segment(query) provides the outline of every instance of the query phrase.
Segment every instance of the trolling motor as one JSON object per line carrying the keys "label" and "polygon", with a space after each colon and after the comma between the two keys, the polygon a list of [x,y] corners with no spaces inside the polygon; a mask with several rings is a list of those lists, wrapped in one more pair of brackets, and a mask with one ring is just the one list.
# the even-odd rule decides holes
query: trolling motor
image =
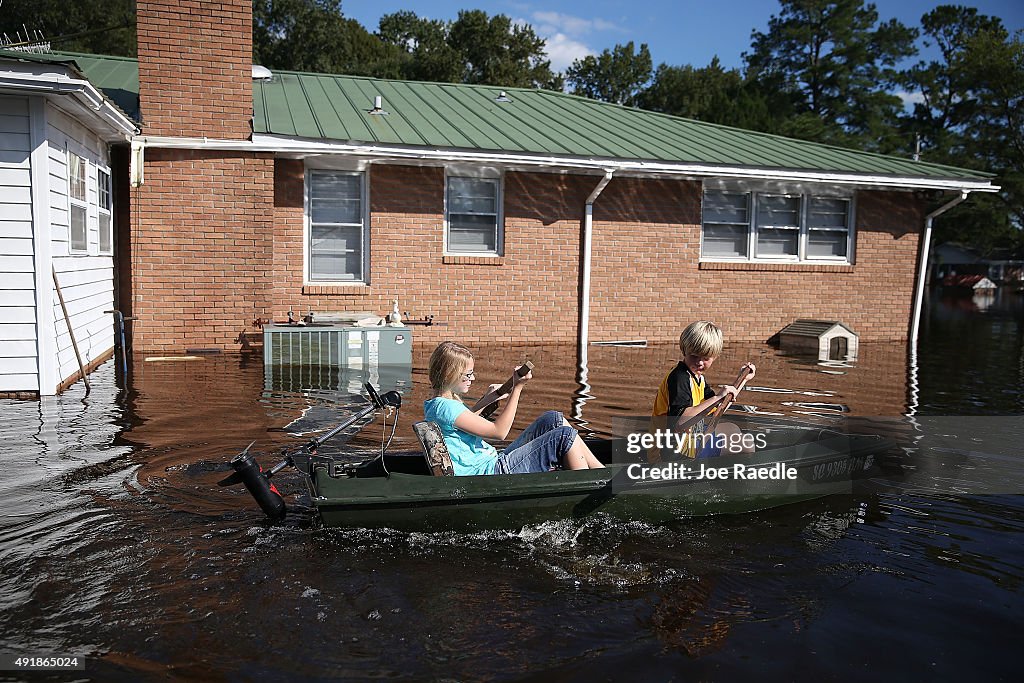
{"label": "trolling motor", "polygon": [[255,440],[229,462],[235,473],[218,482],[220,487],[243,483],[263,511],[272,522],[277,522],[284,518],[287,510],[283,497],[275,486],[270,482],[270,478],[288,465],[295,466],[294,457],[300,453],[314,454],[321,445],[334,436],[377,410],[391,407],[400,408],[402,402],[401,395],[396,391],[389,391],[380,396],[370,383],[364,384],[372,404],[320,437],[313,438],[306,444],[285,454],[284,459],[265,472],[249,452]]}

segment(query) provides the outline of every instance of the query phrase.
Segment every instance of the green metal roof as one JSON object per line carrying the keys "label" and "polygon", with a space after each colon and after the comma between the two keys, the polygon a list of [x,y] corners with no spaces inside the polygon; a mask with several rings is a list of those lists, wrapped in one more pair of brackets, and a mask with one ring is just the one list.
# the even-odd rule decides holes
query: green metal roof
{"label": "green metal roof", "polygon": [[[270,81],[253,81],[254,133],[317,140],[506,153],[731,166],[823,172],[876,174],[902,177],[983,180],[994,177],[988,173],[853,150],[723,126],[615,105],[552,91],[393,80],[284,71],[276,71]],[[132,117],[139,121],[137,60],[133,59],[59,52],[55,57],[72,57],[84,74]],[[387,116],[368,114],[377,95],[381,96]],[[504,104],[495,100],[503,90],[512,101]]]}
{"label": "green metal roof", "polygon": [[140,121],[139,102],[138,69],[137,59],[64,52],[46,53],[34,53],[6,50],[0,50],[0,59],[7,59],[38,63],[62,65],[80,73],[98,88],[126,114],[136,122]]}

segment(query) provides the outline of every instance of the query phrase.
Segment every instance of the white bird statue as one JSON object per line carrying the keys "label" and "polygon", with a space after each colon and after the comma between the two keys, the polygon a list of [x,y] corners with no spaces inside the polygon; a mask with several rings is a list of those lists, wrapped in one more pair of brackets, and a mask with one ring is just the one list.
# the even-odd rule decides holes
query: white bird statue
{"label": "white bird statue", "polygon": [[402,317],[399,309],[398,300],[394,298],[393,303],[393,307],[391,312],[388,317],[389,325],[397,327],[402,326]]}

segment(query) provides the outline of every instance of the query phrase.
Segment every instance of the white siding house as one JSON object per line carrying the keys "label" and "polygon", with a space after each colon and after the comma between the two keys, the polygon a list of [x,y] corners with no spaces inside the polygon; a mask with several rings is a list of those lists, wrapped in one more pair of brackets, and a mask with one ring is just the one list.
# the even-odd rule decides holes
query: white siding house
{"label": "white siding house", "polygon": [[108,357],[113,348],[112,317],[102,312],[114,308],[114,229],[109,145],[127,141],[137,130],[133,122],[84,78],[70,60],[0,51],[0,394],[53,395],[79,371],[68,326],[57,295],[52,273],[56,272],[84,366]]}

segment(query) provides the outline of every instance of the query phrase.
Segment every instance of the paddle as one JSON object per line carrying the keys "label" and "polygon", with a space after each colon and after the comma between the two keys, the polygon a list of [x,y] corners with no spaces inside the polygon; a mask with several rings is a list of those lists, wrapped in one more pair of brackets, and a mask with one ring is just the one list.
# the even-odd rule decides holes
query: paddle
{"label": "paddle", "polygon": [[[717,425],[720,419],[734,400],[733,396],[728,394],[723,397],[725,400],[720,410],[716,412],[711,421],[706,428],[707,432],[712,433]],[[737,393],[742,390],[750,376],[750,368],[748,363],[743,366],[733,385],[737,388]]]}
{"label": "paddle", "polygon": [[532,361],[526,361],[523,365],[518,367],[510,378],[503,384],[499,387],[489,392],[476,402],[471,409],[474,412],[478,412],[483,417],[489,417],[497,408],[497,401],[504,395],[510,393],[515,384],[517,379],[520,379],[530,373],[534,367]]}

